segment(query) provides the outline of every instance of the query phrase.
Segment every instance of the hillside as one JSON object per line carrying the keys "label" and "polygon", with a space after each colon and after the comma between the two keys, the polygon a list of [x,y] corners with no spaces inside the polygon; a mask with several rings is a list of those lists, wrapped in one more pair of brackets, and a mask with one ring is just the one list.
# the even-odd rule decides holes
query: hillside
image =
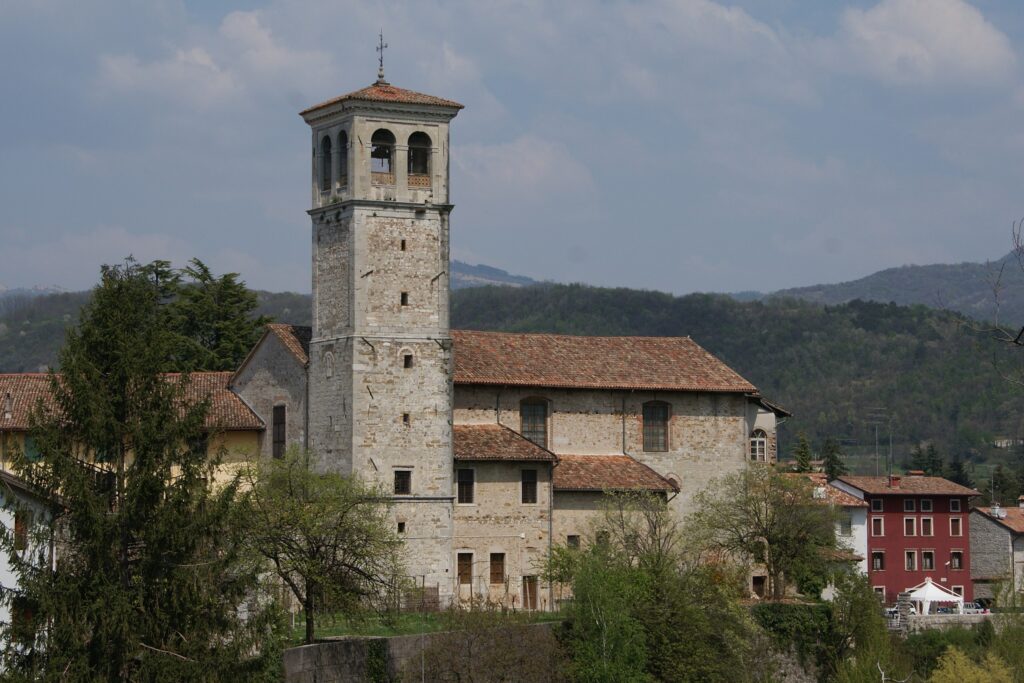
{"label": "hillside", "polygon": [[[782,290],[769,294],[768,298],[796,298],[821,304],[834,305],[858,299],[866,301],[891,302],[906,305],[919,304],[956,311],[980,320],[992,320],[996,313],[993,285],[1002,272],[999,319],[1011,323],[1024,323],[1024,274],[1012,253],[997,261],[989,263],[942,264],[919,266],[905,266],[883,270],[857,280],[833,284],[825,284]],[[751,299],[750,292],[738,294],[739,299]]]}

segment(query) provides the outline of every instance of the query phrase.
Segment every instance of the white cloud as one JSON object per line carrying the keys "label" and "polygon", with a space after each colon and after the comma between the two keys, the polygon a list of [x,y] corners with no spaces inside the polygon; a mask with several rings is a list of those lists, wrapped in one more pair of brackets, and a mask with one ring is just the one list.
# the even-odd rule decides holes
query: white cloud
{"label": "white cloud", "polygon": [[185,102],[202,108],[225,103],[241,92],[242,86],[231,73],[216,63],[210,54],[202,46],[175,50],[175,54],[165,59],[144,63],[133,55],[104,55],[100,57],[100,84],[114,90],[136,93],[143,92],[168,100]]}
{"label": "white cloud", "polygon": [[988,84],[1003,83],[1012,75],[1017,60],[1009,39],[986,19],[978,9],[962,0],[883,0],[869,10],[847,9],[843,14],[839,39],[843,50],[853,61],[853,65],[886,82],[898,84]]}

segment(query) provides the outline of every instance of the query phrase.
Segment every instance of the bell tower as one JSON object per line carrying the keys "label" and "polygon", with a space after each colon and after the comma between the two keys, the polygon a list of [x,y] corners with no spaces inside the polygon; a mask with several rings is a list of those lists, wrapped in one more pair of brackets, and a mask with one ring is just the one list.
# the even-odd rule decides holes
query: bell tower
{"label": "bell tower", "polygon": [[313,327],[310,347],[308,417],[310,443],[324,467],[355,475],[393,495],[396,530],[405,538],[408,573],[443,591],[451,584],[453,491],[451,342],[449,312],[449,124],[463,106],[455,102],[391,86],[384,78],[382,66],[375,84],[321,103],[300,113],[312,131],[312,183],[311,192]]}

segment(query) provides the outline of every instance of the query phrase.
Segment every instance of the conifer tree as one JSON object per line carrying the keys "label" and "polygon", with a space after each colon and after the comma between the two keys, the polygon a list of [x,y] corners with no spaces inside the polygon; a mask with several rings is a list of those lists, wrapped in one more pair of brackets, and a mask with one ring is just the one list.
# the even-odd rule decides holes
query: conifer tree
{"label": "conifer tree", "polygon": [[973,487],[974,485],[969,475],[959,454],[953,456],[946,469],[944,476],[951,481],[966,487]]}
{"label": "conifer tree", "polygon": [[161,301],[161,288],[147,270],[130,260],[118,267],[106,267],[77,328],[70,331],[60,356],[61,375],[50,375],[51,403],[35,407],[30,428],[39,456],[18,460],[17,471],[52,502],[50,513],[57,538],[57,561],[53,566],[16,552],[10,532],[0,537],[18,575],[20,593],[2,598],[32,614],[32,628],[16,631],[6,624],[2,634],[20,644],[3,652],[3,669],[8,680],[192,680],[272,680],[278,673],[278,621],[271,607],[251,606],[244,620],[239,609],[255,594],[257,572],[245,564],[232,522],[238,482],[211,489],[216,463],[206,453],[208,401],[185,401],[188,377],[160,374],[174,356],[174,342]]}
{"label": "conifer tree", "polygon": [[798,441],[793,453],[796,463],[796,467],[795,471],[800,472],[810,472],[812,469],[811,463],[812,457],[812,449],[810,443],[807,438],[805,433],[801,432],[798,435]]}
{"label": "conifer tree", "polygon": [[828,437],[823,445],[822,452],[824,470],[829,481],[836,479],[848,473],[849,471],[843,460],[843,454],[838,442],[834,438]]}

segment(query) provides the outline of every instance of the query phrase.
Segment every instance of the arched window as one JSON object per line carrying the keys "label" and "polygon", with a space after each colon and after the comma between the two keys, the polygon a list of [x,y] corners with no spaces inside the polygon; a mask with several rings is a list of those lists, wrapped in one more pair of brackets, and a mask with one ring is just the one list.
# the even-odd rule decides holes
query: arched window
{"label": "arched window", "polygon": [[767,435],[765,430],[757,429],[752,432],[750,439],[750,457],[751,461],[762,462],[767,462]]}
{"label": "arched window", "polygon": [[542,399],[524,399],[520,404],[521,427],[521,435],[527,439],[542,447],[547,449],[547,415],[548,409],[547,402]]}
{"label": "arched window", "polygon": [[338,139],[338,155],[339,159],[338,172],[338,185],[342,187],[347,186],[348,160],[348,139],[346,131],[342,130],[339,134]]}
{"label": "arched window", "polygon": [[659,401],[653,401],[643,404],[643,451],[663,452],[668,450],[668,438],[669,404]]}
{"label": "arched window", "polygon": [[332,150],[331,139],[328,137],[324,137],[321,144],[320,176],[320,187],[321,191],[329,191],[331,187],[332,159]]}
{"label": "arched window", "polygon": [[378,129],[371,138],[371,173],[373,182],[381,184],[394,184],[394,179],[393,161],[395,138],[391,132],[385,129]]}
{"label": "arched window", "polygon": [[413,187],[430,187],[430,160],[432,143],[428,135],[422,132],[415,132],[408,139],[408,186]]}

